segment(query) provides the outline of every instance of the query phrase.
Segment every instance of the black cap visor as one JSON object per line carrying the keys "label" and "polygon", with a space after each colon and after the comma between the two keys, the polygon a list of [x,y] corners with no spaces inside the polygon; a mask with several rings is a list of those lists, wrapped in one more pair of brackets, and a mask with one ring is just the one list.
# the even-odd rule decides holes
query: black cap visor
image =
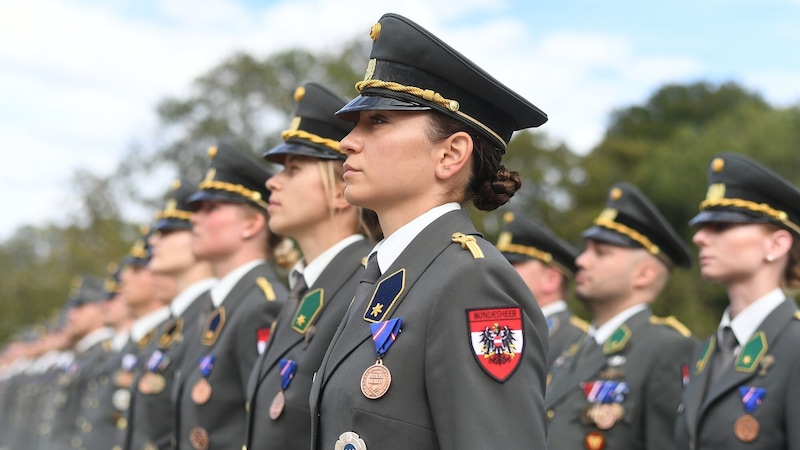
{"label": "black cap visor", "polygon": [[263,156],[268,161],[280,164],[284,164],[286,156],[291,155],[303,156],[321,159],[346,159],[346,155],[335,151],[326,147],[320,146],[313,146],[296,142],[290,140],[267,151]]}
{"label": "black cap visor", "polygon": [[400,111],[404,110],[417,111],[423,111],[432,109],[431,107],[417,102],[401,99],[394,96],[371,94],[373,95],[362,94],[349,102],[335,114],[341,119],[353,122],[358,122],[358,112],[373,110],[395,110]]}
{"label": "black cap visor", "polygon": [[192,225],[189,221],[181,219],[171,218],[164,218],[159,220],[153,225],[152,230],[153,232],[168,231],[192,230]]}
{"label": "black cap visor", "polygon": [[187,200],[189,205],[195,208],[199,207],[199,203],[206,201],[216,202],[237,203],[246,203],[251,201],[235,193],[213,189],[207,189],[205,190],[201,190],[191,195]]}
{"label": "black cap visor", "polygon": [[581,236],[585,239],[591,239],[596,241],[618,246],[630,248],[642,248],[642,246],[637,242],[629,237],[615,231],[599,226],[594,226],[584,231]]}
{"label": "black cap visor", "polygon": [[694,226],[700,226],[707,223],[764,223],[775,222],[762,215],[750,214],[742,211],[724,210],[716,210],[710,209],[702,211],[689,221],[689,225]]}

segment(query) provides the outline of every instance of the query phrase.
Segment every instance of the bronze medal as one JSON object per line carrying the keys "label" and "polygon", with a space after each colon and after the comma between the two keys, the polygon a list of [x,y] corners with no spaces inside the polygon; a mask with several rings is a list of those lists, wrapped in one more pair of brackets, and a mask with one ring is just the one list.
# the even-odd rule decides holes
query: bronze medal
{"label": "bronze medal", "polygon": [[602,430],[607,430],[613,427],[616,422],[616,420],[612,406],[609,404],[594,405],[596,406],[590,412],[590,416],[594,421],[597,427]]}
{"label": "bronze medal", "polygon": [[391,373],[383,364],[380,358],[375,364],[367,368],[363,374],[361,380],[361,389],[363,394],[370,399],[377,399],[383,396],[388,390],[391,384]]}
{"label": "bronze medal", "polygon": [[734,435],[741,441],[747,443],[753,442],[758,437],[760,426],[757,420],[751,414],[745,414],[736,420],[734,427]]}
{"label": "bronze medal", "polygon": [[114,380],[116,387],[126,388],[130,387],[133,381],[133,373],[129,371],[120,370],[115,373]]}
{"label": "bronze medal", "polygon": [[584,444],[587,450],[604,450],[606,442],[605,437],[601,433],[594,431],[587,433],[584,439]]}
{"label": "bronze medal", "polygon": [[147,395],[160,394],[164,389],[166,385],[166,381],[163,375],[152,372],[147,372],[141,378],[138,385],[139,391]]}
{"label": "bronze medal", "polygon": [[207,378],[203,377],[195,384],[192,390],[191,397],[196,404],[201,405],[207,403],[210,398],[212,394],[212,387]]}
{"label": "bronze medal", "polygon": [[199,450],[206,450],[209,448],[210,440],[208,434],[206,430],[200,427],[195,427],[191,429],[189,439],[191,444],[194,449]]}
{"label": "bronze medal", "polygon": [[277,420],[280,416],[285,406],[285,396],[282,390],[277,393],[272,402],[270,406],[269,413],[269,417],[273,420]]}

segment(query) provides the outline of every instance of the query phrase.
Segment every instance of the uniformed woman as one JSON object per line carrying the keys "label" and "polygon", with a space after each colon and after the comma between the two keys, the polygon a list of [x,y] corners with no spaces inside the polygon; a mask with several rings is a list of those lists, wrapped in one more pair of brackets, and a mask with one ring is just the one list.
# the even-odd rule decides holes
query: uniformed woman
{"label": "uniformed woman", "polygon": [[345,99],[316,83],[307,83],[294,93],[298,103],[292,128],[283,133],[284,143],[270,150],[264,155],[266,159],[283,165],[283,170],[268,180],[267,185],[271,192],[269,207],[271,230],[294,239],[304,255],[290,273],[291,295],[273,330],[267,350],[257,363],[251,377],[248,391],[249,407],[246,447],[253,449],[308,449],[310,445],[310,416],[308,401],[313,375],[318,367],[334,333],[353,297],[353,293],[363,271],[363,262],[374,243],[371,239],[377,220],[374,213],[349,204],[344,198],[343,162],[345,158],[339,147],[339,140],[352,129],[352,123],[336,118],[334,113],[346,103]]}
{"label": "uniformed woman", "polygon": [[273,268],[272,257],[280,238],[267,230],[267,202],[269,193],[264,184],[270,175],[262,161],[257,160],[228,145],[220,144],[210,150],[211,166],[199,190],[188,199],[196,210],[192,217],[192,250],[198,259],[209,261],[218,280],[210,291],[213,308],[195,341],[187,346],[178,384],[176,439],[179,449],[231,449],[240,447],[244,431],[247,382],[260,350],[269,338],[269,330],[288,294]]}
{"label": "uniformed woman", "polygon": [[377,212],[385,238],[374,248],[352,304],[319,369],[311,393],[312,449],[391,449],[545,448],[545,426],[543,400],[546,373],[547,325],[531,293],[503,256],[479,235],[461,205],[471,201],[481,210],[492,210],[507,202],[521,184],[517,173],[509,171],[499,162],[513,131],[544,124],[547,115],[428,32],[404,17],[387,13],[371,30],[373,45],[366,78],[355,86],[362,94],[338,111],[338,116],[357,124],[340,144],[347,157],[344,165],[345,197],[349,202]]}
{"label": "uniformed woman", "polygon": [[787,296],[787,290],[800,287],[800,190],[770,170],[750,159],[736,153],[722,153],[713,158],[709,168],[707,197],[700,205],[700,212],[689,222],[698,228],[693,240],[699,249],[699,261],[702,278],[726,288],[729,302],[716,332],[700,346],[683,399],[682,415],[678,417],[676,439],[678,449],[800,449],[800,316],[794,299]]}

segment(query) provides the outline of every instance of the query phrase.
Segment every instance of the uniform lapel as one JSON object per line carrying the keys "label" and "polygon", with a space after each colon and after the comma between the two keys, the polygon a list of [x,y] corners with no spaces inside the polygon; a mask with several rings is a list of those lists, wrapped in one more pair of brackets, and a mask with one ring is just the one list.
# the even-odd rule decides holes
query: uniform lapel
{"label": "uniform lapel", "polygon": [[[452,242],[452,233],[457,232],[468,234],[478,234],[465,211],[457,210],[446,214],[436,220],[423,230],[406,248],[392,265],[378,280],[375,290],[379,289],[380,283],[403,269],[405,278],[403,290],[383,320],[387,320],[393,317],[401,303],[427,268]],[[326,355],[326,365],[322,385],[329,379],[328,374],[334,371],[345,358],[363,342],[371,337],[369,323],[362,318],[370,302],[370,297],[355,299],[346,315],[348,328],[343,330],[332,346],[333,351]]]}
{"label": "uniform lapel", "polygon": [[[763,332],[765,337],[764,348],[765,350],[752,365],[752,370],[738,370],[731,366],[714,385],[707,387],[707,392],[701,406],[697,419],[699,421],[704,411],[714,402],[720,397],[731,390],[743,384],[749,379],[757,375],[759,366],[758,361],[768,350],[770,343],[774,343],[780,333],[793,319],[793,315],[797,308],[795,304],[792,300],[788,299],[782,303],[771,313],[766,318],[754,335],[755,337],[759,332]],[[745,343],[740,351],[740,354],[734,362],[734,366],[737,366],[740,361],[741,353],[746,345]]]}
{"label": "uniform lapel", "polygon": [[716,338],[712,334],[704,343],[700,348],[702,349],[692,369],[696,372],[686,387],[686,397],[690,401],[685,405],[686,411],[686,418],[690,439],[694,439],[697,427],[697,420],[700,408],[704,397],[705,387],[707,383],[708,365],[715,350]]}

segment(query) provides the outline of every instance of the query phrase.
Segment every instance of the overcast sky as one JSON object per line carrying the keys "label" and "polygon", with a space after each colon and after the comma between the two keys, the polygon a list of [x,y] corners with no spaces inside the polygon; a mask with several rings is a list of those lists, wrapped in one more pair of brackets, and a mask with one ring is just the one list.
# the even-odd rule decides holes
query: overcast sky
{"label": "overcast sky", "polygon": [[[540,129],[585,154],[600,140],[611,110],[641,103],[665,83],[736,81],[781,108],[800,104],[800,0],[676,0],[659,3],[628,0],[564,0],[547,2],[524,0],[431,0],[392,2],[353,0],[297,0],[275,1],[235,0],[0,0],[0,171],[0,240],[8,238],[20,224],[40,225],[63,218],[71,206],[69,179],[77,167],[101,174],[111,173],[132,141],[147,145],[155,135],[155,104],[165,96],[185,93],[192,80],[235,51],[246,51],[261,57],[286,48],[333,49],[340,43],[360,36],[367,41],[369,28],[385,12],[399,12],[422,25],[547,112],[551,120]],[[172,180],[166,173],[161,181],[165,189]]]}

